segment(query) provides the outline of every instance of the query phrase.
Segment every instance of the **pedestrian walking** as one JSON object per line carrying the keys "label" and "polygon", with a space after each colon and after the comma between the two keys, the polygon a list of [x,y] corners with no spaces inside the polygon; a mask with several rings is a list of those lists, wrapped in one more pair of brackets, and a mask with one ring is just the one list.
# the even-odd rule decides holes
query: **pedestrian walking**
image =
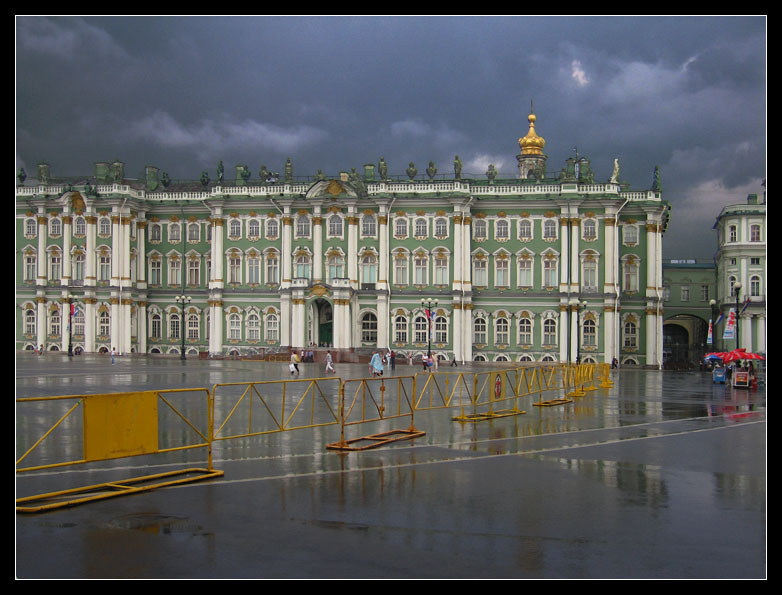
{"label": "pedestrian walking", "polygon": [[330,373],[336,373],[334,367],[333,368],[332,357],[330,351],[328,351],[326,355],[326,360],[325,358],[326,366],[325,370],[327,374]]}
{"label": "pedestrian walking", "polygon": [[370,368],[372,372],[375,376],[382,376],[383,372],[383,365],[382,358],[379,353],[375,351],[372,356],[370,363]]}
{"label": "pedestrian walking", "polygon": [[395,371],[396,355],[394,351],[390,351],[390,363],[392,371],[392,372]]}
{"label": "pedestrian walking", "polygon": [[298,364],[300,360],[298,355],[294,351],[291,356],[291,360],[289,368],[290,368],[291,374],[298,374],[300,373],[299,369]]}
{"label": "pedestrian walking", "polygon": [[115,363],[115,354],[116,350],[113,346],[112,348],[111,353],[111,364],[114,365]]}

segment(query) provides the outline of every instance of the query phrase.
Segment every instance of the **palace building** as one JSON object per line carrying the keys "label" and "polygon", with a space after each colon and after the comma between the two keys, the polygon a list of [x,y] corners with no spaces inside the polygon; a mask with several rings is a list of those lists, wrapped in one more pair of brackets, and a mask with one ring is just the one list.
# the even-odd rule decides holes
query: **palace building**
{"label": "palace building", "polygon": [[554,175],[548,174],[543,138],[537,134],[535,114],[530,114],[528,132],[519,140],[518,173],[505,180],[492,165],[484,175],[464,177],[458,155],[445,177],[432,162],[420,175],[412,162],[402,176],[389,176],[385,160],[333,176],[294,177],[290,158],[281,176],[262,167],[256,179],[246,165],[238,165],[232,180],[224,179],[222,162],[213,181],[207,171],[195,182],[173,182],[155,167],[147,167],[145,180],[127,179],[122,162],[95,164],[94,176],[78,178],[52,178],[47,164],[40,164],[35,181],[20,170],[16,195],[17,284],[16,349],[57,351],[173,354],[250,354],[327,345],[344,362],[374,348],[416,358],[430,351],[442,359],[464,361],[594,361],[661,367],[663,356],[662,240],[670,208],[662,199],[657,168],[651,188],[633,190],[619,179],[618,159],[607,181],[597,181],[589,159],[574,156]]}

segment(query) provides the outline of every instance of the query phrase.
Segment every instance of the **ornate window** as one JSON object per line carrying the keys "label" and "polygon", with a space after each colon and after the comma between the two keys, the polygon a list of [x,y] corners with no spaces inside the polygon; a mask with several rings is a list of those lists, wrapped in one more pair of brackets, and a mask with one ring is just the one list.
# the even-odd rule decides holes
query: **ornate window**
{"label": "ornate window", "polygon": [[427,237],[428,233],[428,221],[424,218],[417,218],[414,222],[414,236],[418,239],[423,239]]}
{"label": "ornate window", "polygon": [[25,311],[25,335],[35,335],[37,327],[36,322],[36,312],[34,308],[30,308]]}
{"label": "ornate window", "polygon": [[169,243],[177,243],[181,242],[182,238],[181,234],[182,230],[181,224],[177,222],[173,223],[169,223],[168,230],[168,239]]}
{"label": "ornate window", "polygon": [[592,251],[588,251],[582,254],[581,261],[582,268],[581,273],[581,279],[582,291],[592,293],[598,291],[598,268],[597,253]]}
{"label": "ornate window", "polygon": [[495,224],[495,239],[499,241],[507,241],[510,237],[510,232],[509,230],[510,226],[508,220],[504,219],[498,219]]}
{"label": "ornate window", "polygon": [[474,257],[473,262],[473,286],[480,287],[488,287],[488,260],[483,255],[479,254]]}
{"label": "ornate window", "polygon": [[248,222],[248,236],[250,240],[257,240],[260,236],[260,222],[256,219],[250,219]]}
{"label": "ornate window", "polygon": [[762,241],[761,238],[761,226],[758,224],[754,224],[750,226],[750,242],[758,242]]}
{"label": "ornate window", "polygon": [[435,220],[435,233],[434,235],[438,238],[444,238],[448,236],[448,222],[447,218],[440,217]]}
{"label": "ornate window", "polygon": [[98,235],[101,237],[106,238],[111,235],[111,220],[107,217],[100,217],[98,224]]}
{"label": "ornate window", "polygon": [[196,255],[192,255],[188,260],[188,265],[187,282],[188,286],[195,287],[200,286],[200,258]]}
{"label": "ornate window", "polygon": [[260,341],[260,321],[259,316],[255,313],[250,313],[247,318],[247,337],[248,341]]}
{"label": "ornate window", "polygon": [[448,342],[448,325],[447,318],[443,316],[436,316],[434,323],[434,339],[435,343],[444,344]]}
{"label": "ornate window", "polygon": [[417,343],[427,343],[429,339],[429,325],[428,321],[426,317],[422,315],[417,315],[414,321],[414,333],[415,331],[414,342]]}
{"label": "ornate window", "polygon": [[400,238],[406,238],[408,234],[408,220],[404,217],[400,216],[395,218],[395,222],[394,233],[395,237]]}
{"label": "ornate window", "polygon": [[363,237],[374,237],[376,234],[376,220],[374,216],[369,214],[364,214],[362,218],[361,235]]}
{"label": "ornate window", "polygon": [[33,218],[27,218],[25,221],[25,237],[29,239],[37,237],[37,227],[38,229],[37,221]]}
{"label": "ornate window", "polygon": [[624,334],[623,343],[624,347],[630,349],[638,347],[638,330],[636,322],[633,320],[627,320],[624,325],[623,329],[624,331],[623,336]]}
{"label": "ornate window", "polygon": [[753,297],[759,297],[761,294],[761,279],[758,275],[753,275],[750,279],[750,295]]}
{"label": "ornate window", "polygon": [[73,335],[79,337],[83,337],[85,332],[85,318],[83,308],[78,308],[73,316],[72,320],[73,324]]}
{"label": "ornate window", "polygon": [[518,341],[519,345],[532,345],[532,322],[529,317],[523,316],[519,321],[519,332]]}
{"label": "ornate window", "polygon": [[49,334],[53,336],[59,336],[61,332],[61,317],[59,309],[52,309],[50,312],[50,323]]}
{"label": "ornate window", "polygon": [[49,279],[55,281],[59,281],[62,276],[62,257],[58,251],[52,251],[49,255]]}
{"label": "ornate window", "polygon": [[109,311],[103,310],[98,313],[98,336],[103,337],[109,337],[110,333],[110,316]]}
{"label": "ornate window", "polygon": [[408,321],[406,317],[402,315],[397,315],[394,320],[394,342],[399,343],[406,344],[408,341]]}
{"label": "ornate window", "polygon": [[149,263],[149,284],[152,286],[157,286],[161,285],[161,261],[159,255],[151,255]]}
{"label": "ornate window", "polygon": [[473,223],[473,238],[478,241],[482,241],[487,239],[487,222],[483,219],[475,219]]}
{"label": "ornate window", "polygon": [[310,220],[307,215],[301,214],[296,219],[296,238],[309,238],[310,234]]}
{"label": "ornate window", "polygon": [[37,274],[37,257],[35,251],[29,248],[24,251],[24,281],[35,281]]}
{"label": "ornate window", "polygon": [[310,279],[310,272],[311,260],[309,255],[305,253],[299,253],[296,258],[295,267],[296,277]]}
{"label": "ornate window", "polygon": [[639,289],[639,262],[637,257],[630,255],[623,258],[623,290],[627,292],[637,292]]}
{"label": "ornate window", "polygon": [[260,268],[260,254],[253,251],[248,254],[247,261],[248,284],[253,285],[258,285],[261,283]]}
{"label": "ornate window", "polygon": [[241,238],[241,230],[242,226],[241,221],[237,218],[232,218],[229,222],[229,227],[228,232],[229,239],[233,240],[237,240]]}
{"label": "ornate window", "polygon": [[436,252],[434,255],[434,285],[447,285],[449,282],[449,270],[448,255],[444,252]]}
{"label": "ornate window", "polygon": [[149,238],[150,242],[155,243],[159,243],[161,240],[161,225],[157,223],[151,223],[149,227]]}
{"label": "ornate window", "polygon": [[638,235],[638,227],[633,224],[625,224],[622,226],[623,240],[624,245],[637,245],[639,236]]}
{"label": "ornate window", "polygon": [[328,235],[331,237],[342,237],[343,233],[343,222],[342,217],[336,214],[332,214],[328,220]]}
{"label": "ornate window", "polygon": [[592,347],[597,345],[597,326],[596,321],[592,318],[587,318],[583,321],[582,328],[582,345],[588,347]]}
{"label": "ornate window", "polygon": [[274,314],[270,314],[266,316],[265,327],[266,342],[278,342],[278,317]]}
{"label": "ornate window", "polygon": [[274,240],[278,238],[279,234],[279,222],[275,219],[271,218],[266,220],[266,225],[265,223],[266,231],[266,238],[270,240]]}
{"label": "ornate window", "polygon": [[150,335],[152,339],[158,339],[162,338],[162,319],[160,313],[153,313],[151,317],[150,326]]}
{"label": "ornate window", "polygon": [[231,284],[239,284],[242,282],[241,265],[241,255],[237,252],[234,251],[229,254],[228,259],[228,282]]}
{"label": "ornate window", "polygon": [[196,313],[192,313],[187,316],[187,338],[191,340],[198,340],[200,337],[200,322],[199,317]]}
{"label": "ornate window", "polygon": [[377,279],[377,259],[375,255],[371,253],[367,253],[362,256],[361,263],[361,284],[362,288],[370,289],[374,289]]}
{"label": "ornate window", "polygon": [[509,322],[507,318],[503,317],[497,317],[495,323],[495,344],[500,345],[509,345]]}
{"label": "ornate window", "polygon": [[241,316],[237,313],[231,313],[228,318],[228,336],[229,340],[241,340]]}
{"label": "ornate window", "polygon": [[192,243],[196,243],[200,241],[200,228],[199,223],[193,222],[188,224],[187,228],[188,232],[188,242]]}
{"label": "ornate window", "polygon": [[414,285],[428,285],[428,255],[423,252],[417,252],[414,257]]}
{"label": "ornate window", "polygon": [[549,241],[553,241],[557,239],[557,232],[558,228],[556,220],[552,219],[548,219],[543,222],[543,236],[544,240]]}
{"label": "ornate window", "polygon": [[532,221],[528,219],[522,219],[519,223],[519,239],[522,241],[529,241],[533,238],[532,227]]}
{"label": "ornate window", "polygon": [[327,264],[328,274],[328,279],[331,281],[338,278],[343,278],[344,266],[344,260],[342,255],[337,252],[331,252],[328,256]]}
{"label": "ornate window", "polygon": [[587,241],[592,241],[597,239],[597,223],[595,219],[584,219],[582,225],[582,238]]}
{"label": "ornate window", "polygon": [[557,323],[554,318],[546,318],[543,323],[543,345],[548,346],[555,346],[558,344]]}
{"label": "ornate window", "polygon": [[480,317],[474,319],[473,324],[473,343],[479,345],[483,345],[487,344],[487,327],[485,318]]}
{"label": "ornate window", "polygon": [[553,288],[558,286],[558,258],[554,253],[548,252],[542,258],[543,280],[543,286],[546,288]]}
{"label": "ornate window", "polygon": [[49,222],[49,237],[60,237],[62,234],[62,223],[60,217],[53,217]]}
{"label": "ornate window", "polygon": [[408,261],[409,257],[407,252],[399,251],[394,254],[394,283],[397,285],[409,285],[408,266]]}
{"label": "ornate window", "polygon": [[77,216],[74,221],[74,233],[73,231],[75,237],[84,237],[86,234],[86,222],[83,216]]}
{"label": "ornate window", "polygon": [[180,334],[181,330],[180,325],[181,322],[179,313],[173,312],[168,315],[169,325],[169,340],[176,340],[180,338]]}
{"label": "ornate window", "polygon": [[533,286],[533,269],[534,261],[531,255],[523,252],[518,258],[518,286],[520,287],[529,288]]}
{"label": "ornate window", "polygon": [[279,260],[276,251],[272,250],[266,253],[265,261],[266,271],[266,283],[270,285],[279,285]]}
{"label": "ornate window", "polygon": [[367,312],[361,316],[361,340],[362,344],[377,344],[377,318],[375,314],[371,312]]}
{"label": "ornate window", "polygon": [[178,254],[174,254],[169,257],[168,265],[168,285],[171,287],[178,287],[182,285],[181,272],[182,274],[181,265],[182,267],[181,259]]}
{"label": "ornate window", "polygon": [[510,260],[507,254],[502,253],[495,256],[495,287],[502,288],[510,287]]}

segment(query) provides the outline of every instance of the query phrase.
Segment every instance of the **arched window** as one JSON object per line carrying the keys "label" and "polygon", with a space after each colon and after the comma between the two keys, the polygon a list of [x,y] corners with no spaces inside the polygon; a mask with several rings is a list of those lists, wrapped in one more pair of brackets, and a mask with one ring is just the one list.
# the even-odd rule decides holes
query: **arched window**
{"label": "arched window", "polygon": [[583,232],[583,238],[586,240],[593,240],[597,238],[597,227],[595,219],[584,219],[582,228]]}
{"label": "arched window", "polygon": [[496,221],[495,232],[495,238],[502,241],[509,239],[509,222],[504,219],[500,219]]}
{"label": "arched window", "polygon": [[362,288],[369,289],[374,289],[377,281],[377,260],[374,254],[369,253],[363,256],[361,262],[361,280]]}
{"label": "arched window", "polygon": [[109,237],[111,234],[111,220],[107,217],[103,217],[99,219],[98,228],[98,235],[102,237]]}
{"label": "arched window", "polygon": [[519,320],[519,336],[518,341],[519,345],[528,346],[532,344],[532,321],[528,318],[524,317]]}
{"label": "arched window", "polygon": [[583,323],[582,328],[582,345],[587,346],[597,346],[597,328],[595,320],[590,319],[586,319]]}
{"label": "arched window", "polygon": [[233,240],[238,240],[241,236],[241,220],[234,218],[229,221],[229,238]]}
{"label": "arched window", "polygon": [[328,224],[328,236],[341,237],[343,234],[343,222],[341,216],[334,214],[329,217]]}
{"label": "arched window", "polygon": [[309,255],[301,253],[297,256],[296,261],[296,277],[310,279],[310,267],[311,261]]}
{"label": "arched window", "polygon": [[177,243],[182,240],[181,231],[182,231],[181,224],[177,222],[178,223],[170,223],[168,227],[168,237],[169,243]]}
{"label": "arched window", "polygon": [[487,329],[486,320],[481,317],[474,319],[473,326],[473,343],[480,345],[485,345],[487,342]]}
{"label": "arched window", "polygon": [[162,336],[162,319],[160,314],[154,313],[151,317],[150,333],[150,337],[154,339],[160,339]]}
{"label": "arched window", "polygon": [[198,340],[200,337],[200,323],[199,316],[194,313],[190,313],[187,318],[187,338],[191,340]]}
{"label": "arched window", "polygon": [[428,321],[426,317],[422,315],[417,315],[414,321],[414,333],[415,331],[414,342],[417,343],[424,343],[428,342],[429,338],[429,326]]}
{"label": "arched window", "polygon": [[487,237],[487,222],[483,219],[475,219],[473,225],[473,235],[474,239],[479,240],[485,240]]}
{"label": "arched window", "polygon": [[57,217],[53,217],[55,218],[50,219],[49,230],[49,235],[52,237],[59,237],[62,232],[62,221]]}
{"label": "arched window", "polygon": [[335,279],[343,277],[344,264],[344,260],[341,254],[337,253],[332,253],[328,258],[327,264],[328,274],[328,279],[331,281]]}
{"label": "arched window", "polygon": [[375,314],[371,312],[366,312],[361,318],[361,340],[362,344],[377,344],[377,318]]}
{"label": "arched window", "polygon": [[169,339],[176,340],[180,338],[180,315],[177,313],[170,313],[168,319],[169,317]]}
{"label": "arched window", "polygon": [[32,335],[36,334],[36,311],[32,308],[30,308],[25,311],[25,335]]}
{"label": "arched window", "polygon": [[543,236],[545,240],[555,240],[557,237],[557,221],[548,219],[544,221],[543,230]]}
{"label": "arched window", "polygon": [[761,277],[755,275],[750,278],[750,295],[753,297],[759,297],[761,294]]}
{"label": "arched window", "polygon": [[638,344],[637,329],[637,324],[633,321],[626,321],[624,325],[624,344],[623,342],[625,348],[636,348]]}
{"label": "arched window", "polygon": [[149,227],[149,238],[151,242],[157,243],[161,241],[161,228],[160,224],[156,223],[152,223]]}
{"label": "arched window", "polygon": [[443,316],[439,316],[435,318],[434,325],[434,341],[437,343],[443,344],[448,342],[448,326],[447,319]]}
{"label": "arched window", "polygon": [[248,223],[248,235],[250,239],[257,239],[260,235],[260,222],[255,219],[251,219]]}
{"label": "arched window", "polygon": [[754,224],[750,226],[750,242],[758,242],[762,241],[761,236],[761,226],[758,224]]}
{"label": "arched window", "polygon": [[310,221],[307,215],[299,215],[296,219],[296,238],[308,238],[310,235]]}
{"label": "arched window", "polygon": [[495,326],[495,336],[496,340],[495,343],[499,345],[509,345],[509,323],[507,318],[502,317],[496,319]]}
{"label": "arched window", "polygon": [[557,325],[556,320],[550,318],[543,321],[543,344],[547,346],[554,346],[558,344]]}
{"label": "arched window", "polygon": [[110,333],[110,314],[106,311],[101,311],[98,316],[98,335],[101,337],[109,337]]}
{"label": "arched window", "polygon": [[37,236],[37,221],[33,218],[29,218],[25,220],[25,236],[28,238],[33,238]]}
{"label": "arched window", "polygon": [[247,318],[247,339],[250,341],[260,341],[260,321],[259,316],[255,313],[251,313]]}
{"label": "arched window", "polygon": [[439,238],[443,238],[447,237],[448,233],[448,219],[441,217],[435,220],[435,236]]}
{"label": "arched window", "polygon": [[532,239],[532,223],[529,219],[524,219],[519,222],[519,239],[524,241],[528,241]]}
{"label": "arched window", "polygon": [[188,242],[198,242],[200,239],[200,227],[198,223],[193,222],[188,224]]}
{"label": "arched window", "polygon": [[414,234],[416,238],[423,238],[427,237],[428,231],[428,224],[426,218],[419,218],[415,220],[414,225],[415,225]]}
{"label": "arched window", "polygon": [[241,316],[237,313],[233,313],[229,315],[228,323],[229,321],[228,330],[228,338],[231,340],[241,340]]}
{"label": "arched window", "polygon": [[395,230],[394,234],[398,237],[407,237],[408,233],[408,220],[404,217],[397,217],[395,220]]}
{"label": "arched window", "polygon": [[86,222],[83,216],[77,216],[74,221],[74,236],[78,237],[82,237],[86,235]]}
{"label": "arched window", "polygon": [[265,259],[266,275],[266,283],[270,285],[275,285],[279,284],[279,259],[276,251],[272,250],[266,253]]}
{"label": "arched window", "polygon": [[277,219],[267,219],[266,224],[266,235],[267,239],[276,239],[279,234],[279,227]]}
{"label": "arched window", "polygon": [[376,221],[374,216],[369,214],[365,214],[362,218],[362,229],[361,233],[362,237],[374,237],[376,234]]}
{"label": "arched window", "polygon": [[269,314],[266,318],[265,328],[266,340],[268,342],[278,342],[278,317],[274,314]]}
{"label": "arched window", "polygon": [[397,315],[394,320],[394,339],[396,343],[401,343],[406,344],[408,341],[408,322],[406,317],[401,315]]}
{"label": "arched window", "polygon": [[488,269],[487,267],[488,263],[486,258],[481,258],[480,256],[476,256],[473,260],[473,279],[472,284],[477,287],[488,287]]}

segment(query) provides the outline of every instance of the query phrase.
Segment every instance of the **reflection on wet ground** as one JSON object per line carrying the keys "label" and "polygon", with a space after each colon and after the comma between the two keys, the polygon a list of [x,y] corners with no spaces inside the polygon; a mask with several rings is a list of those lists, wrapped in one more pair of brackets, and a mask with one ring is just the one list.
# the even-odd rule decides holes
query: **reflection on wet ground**
{"label": "reflection on wet ground", "polygon": [[[592,392],[568,405],[549,408],[534,407],[530,396],[518,402],[525,414],[476,423],[454,422],[452,409],[417,411],[414,424],[426,435],[377,449],[346,454],[325,449],[340,436],[336,425],[216,442],[213,465],[226,473],[222,479],[35,515],[17,515],[17,574],[21,577],[93,577],[172,578],[178,577],[569,578],[741,578],[765,576],[766,392],[739,390],[712,384],[708,374],[627,369],[613,373],[615,387]],[[17,360],[17,397],[211,386],[222,383],[289,379],[285,365],[254,362],[119,358],[116,367],[99,358],[54,359],[30,356]],[[204,461],[203,451],[183,451],[17,476],[18,495],[155,472]],[[35,406],[17,408],[18,451],[24,451],[53,413]],[[79,455],[80,420],[75,416],[43,459]],[[354,436],[406,426],[405,418],[349,428]],[[185,439],[188,432],[175,428],[173,414],[160,434],[162,443]],[[339,364],[336,372],[344,378],[361,377],[366,366]],[[320,365],[302,366],[302,378],[320,377]],[[200,403],[187,410],[200,424],[205,418]],[[230,412],[235,402],[227,397],[217,416]],[[397,368],[397,376],[418,372],[406,366]]]}

